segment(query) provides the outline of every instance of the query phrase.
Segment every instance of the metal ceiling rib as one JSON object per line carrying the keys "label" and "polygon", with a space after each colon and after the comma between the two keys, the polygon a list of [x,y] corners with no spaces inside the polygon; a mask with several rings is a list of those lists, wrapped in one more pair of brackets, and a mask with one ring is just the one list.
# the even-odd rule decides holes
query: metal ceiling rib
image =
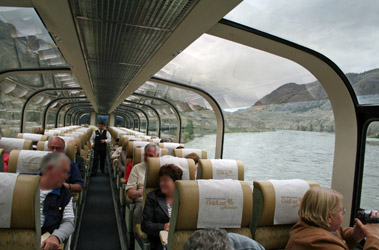
{"label": "metal ceiling rib", "polygon": [[152,1],[130,0],[99,0],[95,1],[85,0],[72,0],[73,13],[79,28],[79,32],[91,77],[95,98],[99,108],[99,113],[105,113],[109,112],[112,105],[131,81],[165,40],[173,31],[181,19],[190,11],[196,0],[156,0]]}

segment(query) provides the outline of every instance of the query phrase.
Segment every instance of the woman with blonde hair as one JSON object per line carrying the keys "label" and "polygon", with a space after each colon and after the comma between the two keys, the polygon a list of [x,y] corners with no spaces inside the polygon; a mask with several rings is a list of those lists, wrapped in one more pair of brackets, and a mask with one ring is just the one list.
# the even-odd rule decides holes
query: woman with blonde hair
{"label": "woman with blonde hair", "polygon": [[[343,196],[335,190],[328,188],[317,188],[309,189],[305,194],[302,200],[299,212],[300,219],[295,226],[291,229],[290,238],[288,243],[286,249],[290,250],[315,249],[348,250],[358,245],[359,242],[366,238],[366,242],[363,249],[368,250],[379,250],[379,224],[369,224],[363,225],[359,219],[355,219],[356,223],[354,227],[348,228],[341,227],[345,210],[342,204]],[[379,212],[372,211],[372,217],[379,217]]]}

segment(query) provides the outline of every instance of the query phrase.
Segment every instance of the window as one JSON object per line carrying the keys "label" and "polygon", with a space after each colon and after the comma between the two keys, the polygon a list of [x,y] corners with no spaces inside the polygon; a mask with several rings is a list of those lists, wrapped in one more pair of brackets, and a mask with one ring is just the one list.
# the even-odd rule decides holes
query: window
{"label": "window", "polygon": [[115,126],[118,127],[125,127],[125,119],[121,116],[115,116]]}
{"label": "window", "polygon": [[109,115],[97,115],[97,124],[101,122],[104,122],[105,126],[108,126],[109,124]]}
{"label": "window", "polygon": [[378,184],[379,172],[378,156],[379,148],[379,122],[372,122],[368,128],[366,142],[365,151],[364,166],[362,184],[361,202],[360,207],[364,209],[379,209],[379,182]]}
{"label": "window", "polygon": [[80,117],[79,122],[80,125],[90,124],[90,113],[85,113],[87,114],[84,114]]}

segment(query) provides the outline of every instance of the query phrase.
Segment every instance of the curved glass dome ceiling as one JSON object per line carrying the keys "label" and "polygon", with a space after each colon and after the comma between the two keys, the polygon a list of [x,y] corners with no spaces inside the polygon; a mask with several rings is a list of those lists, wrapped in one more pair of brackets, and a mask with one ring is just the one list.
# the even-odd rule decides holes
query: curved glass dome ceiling
{"label": "curved glass dome ceiling", "polygon": [[322,0],[305,1],[301,0],[245,0],[224,18],[268,33],[291,41],[310,48],[323,54],[336,63],[347,75],[357,95],[360,104],[366,104],[379,103],[379,42],[379,30],[378,26],[379,20],[379,1],[373,0],[363,0],[359,1],[353,0],[338,1]]}

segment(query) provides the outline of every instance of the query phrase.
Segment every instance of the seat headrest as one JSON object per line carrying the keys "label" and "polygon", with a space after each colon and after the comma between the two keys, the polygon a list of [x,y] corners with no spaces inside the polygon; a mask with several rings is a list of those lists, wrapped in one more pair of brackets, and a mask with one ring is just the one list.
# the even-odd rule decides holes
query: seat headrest
{"label": "seat headrest", "polygon": [[159,147],[162,148],[167,148],[168,150],[168,154],[174,156],[174,149],[175,149],[179,147],[184,147],[184,144],[174,143],[159,143]]}
{"label": "seat headrest", "polygon": [[[285,225],[297,223],[298,218],[298,212],[301,200],[304,194],[309,188],[317,187],[320,185],[312,181],[292,180],[283,180],[281,181],[276,181],[277,183],[273,181],[254,181],[254,206],[253,213],[254,219],[259,219],[258,226],[262,226]],[[297,217],[284,223],[275,223],[275,217],[276,209],[280,209],[287,212],[287,216],[283,216],[283,219],[288,219],[290,214],[296,214]],[[297,193],[301,192],[301,194],[293,194],[293,189]],[[289,205],[288,208],[281,205]],[[277,203],[279,200],[284,202]],[[289,209],[292,211],[285,211]]]}
{"label": "seat headrest", "polygon": [[[134,165],[138,164],[142,162],[144,157],[144,147],[137,147],[139,148],[134,148],[133,161],[133,165]],[[163,148],[161,149],[160,150],[160,156],[164,156],[168,154],[168,150],[164,148]]]}
{"label": "seat headrest", "polygon": [[12,173],[39,173],[40,171],[40,164],[43,157],[50,152],[45,151],[25,150],[12,150],[9,156],[9,159],[7,172]]}
{"label": "seat headrest", "polygon": [[0,139],[0,148],[1,148],[5,149],[5,152],[9,152],[14,149],[18,149],[20,150],[24,149],[27,150],[31,150],[33,145],[33,144],[32,140],[23,139],[15,138],[11,138],[3,137],[1,138]]}
{"label": "seat headrest", "polygon": [[19,133],[17,136],[17,138],[19,138],[35,141],[44,141],[48,140],[49,137],[46,135],[37,134],[27,133]]}
{"label": "seat headrest", "polygon": [[[200,203],[214,207],[214,209],[223,210],[227,213],[231,214],[235,212],[234,210],[237,204],[234,203],[236,196],[229,194],[230,198],[219,198],[218,194],[223,195],[221,191],[216,193],[210,194],[209,197],[203,195],[200,201],[199,182],[205,180],[193,181],[175,181],[176,188],[174,201],[172,218],[177,218],[174,220],[175,224],[175,230],[193,230],[198,229],[199,209]],[[227,191],[229,187],[228,182],[239,182],[241,187],[239,199],[240,205],[243,204],[242,213],[239,215],[241,219],[240,223],[240,227],[248,227],[250,223],[252,216],[253,200],[251,186],[245,182],[228,180],[207,180],[210,181],[225,182],[224,187]],[[214,218],[214,224],[218,223],[219,218]],[[212,221],[208,221],[207,223],[212,223]],[[239,206],[239,212],[241,210]],[[201,186],[202,190],[203,186]]]}
{"label": "seat headrest", "polygon": [[40,227],[39,190],[39,184],[40,176],[34,175],[25,175],[10,173],[0,173],[0,193],[2,194],[0,197],[0,228],[25,229],[35,229],[37,223]]}
{"label": "seat headrest", "polygon": [[149,139],[149,142],[153,143],[157,145],[159,145],[159,144],[161,140],[162,139],[156,138],[154,139]]}
{"label": "seat headrest", "polygon": [[148,143],[149,145],[149,142],[137,141],[129,141],[127,145],[127,158],[132,158],[133,156],[133,152],[134,148],[139,147],[145,147]]}
{"label": "seat headrest", "polygon": [[200,159],[207,159],[207,152],[205,150],[197,149],[191,149],[188,148],[184,149],[174,149],[174,156],[176,157],[180,157],[184,158],[188,155],[192,153],[196,153],[198,155]]}
{"label": "seat headrest", "polygon": [[200,159],[199,164],[197,178],[200,179],[232,179],[244,181],[244,166],[243,162],[238,160],[216,159],[209,160],[205,159]]}
{"label": "seat headrest", "polygon": [[[181,168],[183,171],[183,174],[182,179],[184,179],[186,175],[189,180],[195,180],[195,164],[193,160],[192,159],[188,159],[180,158],[170,156],[166,156],[164,157],[152,158],[148,158],[145,180],[146,187],[152,187],[154,188],[159,187],[159,171],[161,167],[162,166],[166,164],[174,164]],[[185,175],[184,171],[186,171],[188,165],[188,173],[186,174]]]}

